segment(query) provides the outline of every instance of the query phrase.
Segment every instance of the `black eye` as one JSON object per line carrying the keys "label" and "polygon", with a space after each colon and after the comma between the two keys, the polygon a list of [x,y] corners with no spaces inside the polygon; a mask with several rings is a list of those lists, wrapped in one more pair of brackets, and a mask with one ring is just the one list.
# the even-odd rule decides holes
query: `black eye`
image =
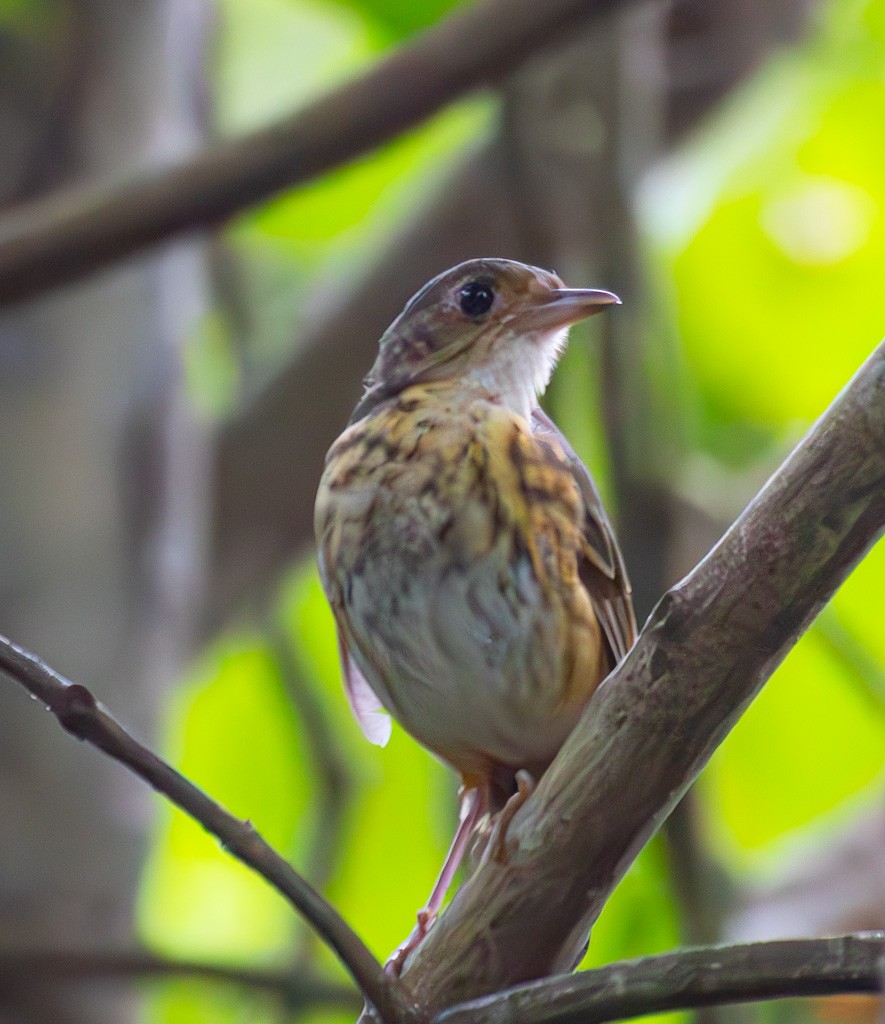
{"label": "black eye", "polygon": [[469,282],[462,287],[458,293],[460,307],[463,313],[471,317],[479,317],[488,312],[494,302],[494,293],[491,286],[486,282],[475,280]]}

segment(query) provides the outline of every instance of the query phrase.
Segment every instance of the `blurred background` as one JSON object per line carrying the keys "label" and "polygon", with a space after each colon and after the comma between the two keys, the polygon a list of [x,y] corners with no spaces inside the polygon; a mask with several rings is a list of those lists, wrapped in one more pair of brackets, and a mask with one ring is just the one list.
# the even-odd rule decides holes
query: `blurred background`
{"label": "blurred background", "polygon": [[[704,555],[882,337],[885,314],[885,0],[667,0],[619,4],[607,21],[573,29],[496,86],[473,94],[382,150],[239,216],[218,232],[198,231],[67,287],[0,311],[0,629],[94,692],[123,722],[274,843],[338,907],[381,959],[407,934],[436,874],[455,822],[455,778],[397,729],[387,750],[368,746],[352,720],[341,688],[332,622],[315,577],[311,512],[324,452],[347,420],[384,328],[423,281],[468,256],[501,255],[553,268],[571,285],[615,289],[625,305],[577,329],[544,403],[595,473],[622,538],[641,622],[662,593]],[[594,929],[587,966],[698,942],[832,934],[885,925],[885,645],[882,545],[857,570],[764,689],[665,828],[634,864]],[[0,216],[63,187],[123,181],[290,113],[450,12],[450,0],[0,0]],[[0,966],[18,950],[111,951],[143,945],[162,955],[343,977],[282,902],[199,829],[94,751],[73,742],[12,683],[0,689]],[[0,968],[0,1022],[352,1020],[346,1003],[306,1010],[253,987],[187,980],[54,986],[52,970],[20,987]],[[874,1021],[875,1002],[860,998],[708,1013],[712,1017]]]}

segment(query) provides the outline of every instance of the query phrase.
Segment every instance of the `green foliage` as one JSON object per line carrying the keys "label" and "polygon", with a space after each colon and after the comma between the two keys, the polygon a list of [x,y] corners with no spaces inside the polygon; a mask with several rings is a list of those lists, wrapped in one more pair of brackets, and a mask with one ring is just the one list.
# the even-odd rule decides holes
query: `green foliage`
{"label": "green foliage", "polygon": [[[885,3],[834,3],[827,11],[819,32],[800,48],[771,62],[687,148],[653,175],[643,197],[643,218],[652,247],[652,268],[668,294],[696,386],[699,415],[695,444],[725,466],[758,462],[772,469],[785,449],[825,407],[877,343],[885,320],[881,273],[885,248],[885,180],[880,159],[885,143]],[[832,611],[798,645],[717,753],[703,781],[706,804],[720,853],[741,868],[780,847],[776,841],[882,781],[885,717],[878,680],[885,651],[878,625],[885,554],[879,549],[859,568],[833,602]],[[828,639],[827,622],[837,622],[851,650]]]}
{"label": "green foliage", "polygon": [[[301,732],[275,662],[259,637],[230,637],[208,652],[178,691],[170,707],[164,749],[181,771],[239,816],[250,821],[274,846],[290,855],[298,853],[310,790],[307,781],[311,767],[304,758]],[[237,955],[267,955],[285,949],[293,934],[294,920],[286,904],[251,872],[220,849],[218,842],[187,816],[163,803],[158,814],[157,835],[145,873],[140,910],[141,931],[151,944],[172,953],[228,958]]]}
{"label": "green foliage", "polygon": [[0,30],[7,31],[26,37],[31,37],[45,40],[47,33],[51,34],[56,31],[63,15],[57,4],[49,0],[0,0]]}
{"label": "green foliage", "polygon": [[[703,778],[708,813],[721,854],[739,870],[753,863],[753,854],[779,851],[776,840],[840,807],[843,802],[881,783],[885,745],[885,701],[866,685],[853,662],[828,642],[825,626],[817,626],[802,639],[718,751]],[[859,646],[871,635],[870,611],[881,607],[882,580],[885,573],[885,552],[880,545],[855,572],[833,601],[833,613],[852,625]],[[864,610],[858,620],[850,613],[855,606]],[[881,649],[881,632],[878,628],[875,643]]]}
{"label": "green foliage", "polygon": [[672,949],[679,945],[680,937],[679,911],[674,900],[661,840],[657,836],[638,856],[609,900],[593,929],[587,954],[581,965],[582,969],[602,966],[613,961],[647,955]]}
{"label": "green foliage", "polygon": [[369,20],[373,22],[391,39],[397,39],[433,24],[459,4],[459,0],[423,0],[417,3],[412,0],[338,0],[342,5],[350,7],[360,12]]}
{"label": "green foliage", "polygon": [[644,221],[656,246],[657,269],[671,288],[681,337],[709,417],[744,421],[781,433],[818,415],[873,347],[882,330],[885,296],[880,286],[885,243],[881,155],[885,141],[885,86],[882,37],[876,35],[884,5],[879,1],[865,5],[862,18],[848,18],[848,8],[857,14],[858,4],[836,4],[822,31],[801,49],[773,61],[726,108],[711,126],[653,177],[643,199]]}
{"label": "green foliage", "polygon": [[590,321],[576,325],[570,334],[569,345],[560,361],[555,378],[544,402],[546,408],[591,472],[607,507],[614,508],[614,498],[610,478],[609,456],[603,432],[600,428],[602,422],[601,397],[598,381],[603,378],[598,346],[593,343],[598,339],[596,325]]}
{"label": "green foliage", "polygon": [[237,990],[232,987],[222,990],[213,989],[207,992],[202,987],[184,982],[169,982],[152,992],[146,1017],[146,1021],[168,1024],[278,1024],[280,1017],[279,1010],[267,999],[263,1000],[251,993]]}
{"label": "green foliage", "polygon": [[219,36],[215,72],[216,115],[222,130],[231,133],[256,128],[268,121],[286,115],[371,59],[378,48],[365,21],[342,7],[308,0],[221,0],[222,25]]}
{"label": "green foliage", "polygon": [[240,374],[226,321],[219,311],[213,310],[206,314],[198,324],[192,336],[186,339],[182,349],[184,376],[188,396],[197,413],[210,420],[219,419],[231,409],[236,397],[240,380]]}

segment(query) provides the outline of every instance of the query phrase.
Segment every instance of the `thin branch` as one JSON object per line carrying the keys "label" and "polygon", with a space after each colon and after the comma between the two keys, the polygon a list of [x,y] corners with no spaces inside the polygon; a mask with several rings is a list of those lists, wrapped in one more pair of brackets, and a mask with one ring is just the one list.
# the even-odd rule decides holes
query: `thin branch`
{"label": "thin branch", "polygon": [[115,980],[125,982],[146,979],[188,978],[261,991],[278,997],[289,1010],[322,1006],[351,1011],[359,1010],[360,999],[354,989],[291,970],[252,968],[165,957],[142,950],[98,952],[61,950],[0,951],[0,992],[35,985],[43,986],[53,983],[102,983]]}
{"label": "thin branch", "polygon": [[98,703],[87,687],[69,682],[34,655],[0,635],[0,669],[25,688],[51,711],[65,730],[120,762],[213,833],[227,851],[258,873],[293,905],[337,954],[363,994],[388,1024],[409,1019],[412,1012],[399,985],[389,977],[356,933],[324,899],[256,832],[251,823],[239,820],[125,731]]}
{"label": "thin branch", "polygon": [[21,209],[0,228],[0,304],[21,299],[53,286],[78,279],[123,256],[180,233],[217,224],[233,214],[362,155],[415,126],[468,91],[501,78],[529,56],[572,27],[606,13],[625,0],[481,0],[454,13],[353,80],[292,115],[262,129],[222,143],[188,161],[100,191],[67,193]]}
{"label": "thin branch", "polygon": [[572,969],[584,948],[588,931],[618,881],[785,655],[882,531],[885,521],[885,348],[882,344],[707,558],[658,604],[629,655],[595,695],[578,725],[507,830],[508,855],[486,860],[457,892],[451,904],[406,965],[402,977],[419,1004],[431,1012],[526,981]]}
{"label": "thin branch", "polygon": [[592,1024],[666,1011],[763,1000],[882,992],[885,957],[885,933],[879,932],[835,938],[781,941],[694,949],[613,964],[600,969],[548,979],[453,1007],[436,1017],[433,1024],[501,1024],[518,1021],[522,1024]]}

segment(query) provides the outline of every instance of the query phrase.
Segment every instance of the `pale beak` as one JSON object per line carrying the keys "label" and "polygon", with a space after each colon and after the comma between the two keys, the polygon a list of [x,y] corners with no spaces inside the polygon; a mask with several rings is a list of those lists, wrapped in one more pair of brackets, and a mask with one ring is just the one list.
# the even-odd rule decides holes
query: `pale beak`
{"label": "pale beak", "polygon": [[555,329],[568,326],[587,318],[610,305],[621,304],[621,300],[613,293],[598,289],[577,289],[561,288],[551,290],[535,304],[530,305],[520,312],[519,320],[535,330]]}

